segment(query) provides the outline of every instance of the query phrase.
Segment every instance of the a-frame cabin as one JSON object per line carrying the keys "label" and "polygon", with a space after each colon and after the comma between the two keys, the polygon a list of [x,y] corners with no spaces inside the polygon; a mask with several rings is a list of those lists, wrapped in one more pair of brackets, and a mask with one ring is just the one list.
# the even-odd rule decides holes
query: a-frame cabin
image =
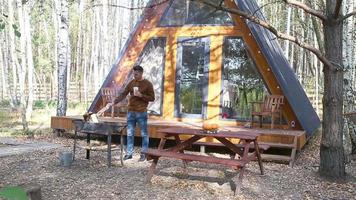
{"label": "a-frame cabin", "polygon": [[[266,29],[239,16],[215,9],[197,1],[182,0],[162,1],[151,0],[145,9],[140,21],[138,22],[104,82],[102,87],[122,87],[130,80],[132,66],[139,63],[144,69],[144,76],[153,83],[156,94],[156,100],[148,106],[153,113],[149,119],[150,136],[155,137],[157,128],[171,126],[184,126],[190,123],[200,123],[204,121],[213,121],[223,127],[241,127],[250,121],[250,102],[260,100],[267,94],[274,94],[283,95],[285,99],[282,124],[277,127],[281,133],[291,130],[298,130],[310,136],[320,125],[320,121],[289,63],[284,56],[276,38]],[[223,5],[229,8],[238,9],[257,16],[263,18],[261,11],[254,0],[224,0]],[[99,90],[88,111],[96,112],[102,108],[102,98]],[[220,4],[221,0],[211,0],[212,3]],[[299,141],[301,147],[305,143],[305,138]],[[265,120],[264,127],[269,128],[269,122]],[[267,139],[279,142],[284,139]],[[56,128],[55,123],[52,118],[52,128]]]}

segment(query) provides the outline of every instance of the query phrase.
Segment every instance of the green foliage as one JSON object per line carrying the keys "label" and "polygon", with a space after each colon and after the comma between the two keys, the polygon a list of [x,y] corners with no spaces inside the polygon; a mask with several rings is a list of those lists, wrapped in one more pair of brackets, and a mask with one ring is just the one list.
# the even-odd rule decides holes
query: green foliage
{"label": "green foliage", "polygon": [[21,34],[18,30],[18,26],[15,24],[13,24],[12,27],[13,27],[15,36],[20,37],[21,37]]}
{"label": "green foliage", "polygon": [[2,19],[0,19],[0,32],[5,29],[5,21]]}
{"label": "green foliage", "polygon": [[6,187],[0,190],[0,197],[2,197],[9,200],[27,200],[27,196],[26,192],[22,187],[16,186],[8,186],[10,187]]}
{"label": "green foliage", "polygon": [[0,22],[0,32],[5,29],[5,23],[1,21]]}
{"label": "green foliage", "polygon": [[36,100],[34,103],[33,108],[36,109],[44,109],[46,106],[46,102],[42,100]]}
{"label": "green foliage", "polygon": [[0,107],[5,107],[3,108],[10,107],[10,100],[4,100],[0,101]]}
{"label": "green foliage", "polygon": [[57,106],[57,101],[53,100],[49,100],[51,101],[48,101],[48,107],[53,108]]}
{"label": "green foliage", "polygon": [[183,107],[182,109],[184,113],[193,113],[197,114],[202,112],[201,109],[202,101],[202,97],[200,93],[199,88],[198,86],[194,85],[190,87],[188,86],[188,87],[184,85],[180,86],[182,87],[180,92],[181,94],[181,100]]}
{"label": "green foliage", "polygon": [[[57,101],[53,100],[46,101],[42,100],[36,100],[35,102],[34,100],[33,108],[36,110],[40,110],[56,108],[57,104]],[[68,109],[70,109],[77,110],[77,109],[81,110],[86,106],[81,102],[68,102],[68,106],[67,104]]]}
{"label": "green foliage", "polygon": [[34,103],[33,108],[39,110],[43,109],[47,109],[56,108],[57,104],[57,101],[55,100],[43,101],[45,100],[38,100],[34,101]]}

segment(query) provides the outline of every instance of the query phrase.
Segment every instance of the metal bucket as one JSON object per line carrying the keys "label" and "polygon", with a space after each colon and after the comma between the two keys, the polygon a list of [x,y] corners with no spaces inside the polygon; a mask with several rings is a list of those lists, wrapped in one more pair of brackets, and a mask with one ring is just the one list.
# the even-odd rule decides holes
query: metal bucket
{"label": "metal bucket", "polygon": [[60,161],[60,165],[66,167],[70,167],[73,161],[73,156],[72,152],[60,152],[59,157]]}

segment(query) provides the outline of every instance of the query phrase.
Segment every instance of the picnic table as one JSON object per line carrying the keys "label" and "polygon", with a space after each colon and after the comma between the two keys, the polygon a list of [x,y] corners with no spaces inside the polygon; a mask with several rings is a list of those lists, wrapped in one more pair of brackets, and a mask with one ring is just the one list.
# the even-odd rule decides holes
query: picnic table
{"label": "picnic table", "polygon": [[[257,139],[261,134],[260,133],[245,131],[218,131],[215,133],[208,133],[204,130],[188,128],[168,128],[159,130],[162,135],[159,145],[157,149],[148,149],[145,153],[147,156],[147,160],[153,160],[147,176],[147,182],[150,182],[152,177],[156,170],[156,166],[160,157],[165,157],[179,159],[183,161],[185,168],[188,161],[196,161],[208,163],[222,164],[236,170],[240,170],[240,172],[237,181],[235,182],[236,186],[235,194],[240,192],[243,176],[246,166],[246,164],[253,160],[257,159],[260,169],[261,174],[263,175],[264,171],[260,153],[260,148]],[[230,158],[220,158],[211,156],[203,155],[188,154],[184,150],[192,146],[192,144],[205,137],[212,137],[218,140],[224,146],[230,149],[234,154],[234,156]],[[176,145],[169,148],[164,148],[166,141],[169,137],[174,137]],[[237,146],[227,139],[239,139],[240,143]],[[192,136],[186,140],[181,140],[182,135]],[[249,154],[250,149],[253,149],[253,152]],[[264,149],[268,149],[268,147],[264,147]]]}
{"label": "picnic table", "polygon": [[73,148],[73,162],[75,158],[75,156],[78,132],[85,134],[86,134],[87,143],[86,150],[86,159],[90,159],[90,149],[91,151],[90,145],[91,135],[107,136],[107,157],[108,167],[111,167],[111,155],[112,147],[111,149],[112,139],[112,135],[120,135],[120,159],[122,167],[123,165],[123,132],[127,125],[126,123],[110,121],[106,121],[95,123],[89,122],[85,122],[84,120],[78,119],[80,120],[75,120],[73,121],[75,125],[74,143]]}

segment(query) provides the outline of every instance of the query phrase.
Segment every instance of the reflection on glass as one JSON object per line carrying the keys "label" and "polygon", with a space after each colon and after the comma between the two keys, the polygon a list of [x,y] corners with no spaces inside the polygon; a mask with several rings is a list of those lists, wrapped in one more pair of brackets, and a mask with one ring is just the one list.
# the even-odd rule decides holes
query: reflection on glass
{"label": "reflection on glass", "polygon": [[163,74],[165,54],[165,46],[166,42],[164,38],[156,38],[154,39],[150,39],[147,43],[141,55],[136,64],[141,65],[144,69],[144,77],[152,83],[155,93],[155,101],[150,103],[148,106],[148,111],[154,111],[154,114],[160,115],[162,111],[162,103],[163,81]]}
{"label": "reflection on glass", "polygon": [[208,74],[207,65],[209,57],[207,42],[202,39],[188,39],[182,40],[179,44],[179,55],[180,57],[177,70],[177,81],[179,90],[177,91],[179,95],[177,100],[179,101],[179,113],[194,114],[202,115],[204,111],[204,102],[206,101],[206,97],[207,80]]}
{"label": "reflection on glass", "polygon": [[262,79],[253,61],[249,55],[242,39],[237,37],[229,37],[224,39],[223,54],[222,86],[221,107],[221,114],[222,118],[232,119],[247,120],[251,117],[250,109],[251,104],[248,102],[257,101],[261,101],[267,92]]}
{"label": "reflection on glass", "polygon": [[[174,0],[163,18],[160,23],[160,26],[181,26],[186,24],[190,24],[223,25],[231,25],[233,24],[232,20],[230,16],[227,12],[216,9],[212,7],[201,2],[186,0]],[[220,5],[220,0],[209,0],[216,5]]]}

